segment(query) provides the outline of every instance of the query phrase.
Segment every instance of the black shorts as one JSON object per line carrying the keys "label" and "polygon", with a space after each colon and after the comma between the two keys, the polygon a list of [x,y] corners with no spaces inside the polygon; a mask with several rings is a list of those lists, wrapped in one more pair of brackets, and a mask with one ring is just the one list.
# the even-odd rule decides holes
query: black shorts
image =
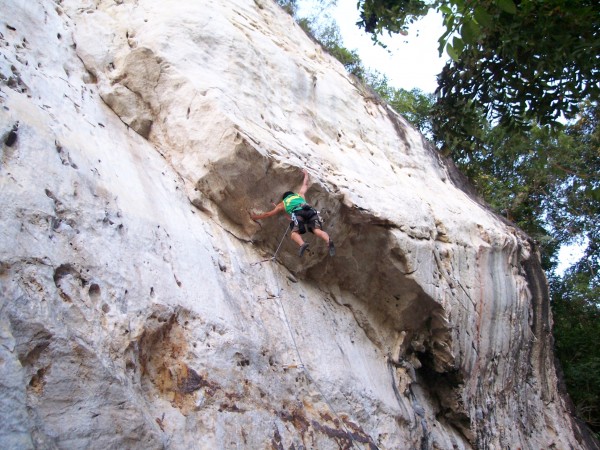
{"label": "black shorts", "polygon": [[322,223],[319,216],[318,212],[311,208],[294,212],[292,217],[293,221],[292,220],[293,225],[292,232],[297,232],[300,234],[304,234],[307,228],[309,232],[313,233],[314,229],[322,229]]}

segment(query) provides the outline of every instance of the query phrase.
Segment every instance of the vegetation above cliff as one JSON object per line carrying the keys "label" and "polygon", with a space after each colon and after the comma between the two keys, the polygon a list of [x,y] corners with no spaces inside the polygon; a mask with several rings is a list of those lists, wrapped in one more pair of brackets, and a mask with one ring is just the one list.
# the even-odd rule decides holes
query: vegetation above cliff
{"label": "vegetation above cliff", "polygon": [[362,21],[360,25],[377,40],[384,32],[395,33],[404,31],[409,23],[421,19],[431,8],[439,11],[444,18],[445,32],[440,38],[440,53],[445,49],[451,58],[438,77],[439,98],[434,111],[438,133],[443,134],[447,145],[458,139],[462,144],[476,142],[478,135],[478,118],[482,113],[486,118],[509,128],[529,128],[532,122],[557,126],[561,118],[574,119],[579,111],[581,102],[600,95],[600,61],[598,57],[600,4],[591,0],[519,0],[438,0],[434,1],[410,0],[403,2],[384,0],[361,0],[359,4]]}

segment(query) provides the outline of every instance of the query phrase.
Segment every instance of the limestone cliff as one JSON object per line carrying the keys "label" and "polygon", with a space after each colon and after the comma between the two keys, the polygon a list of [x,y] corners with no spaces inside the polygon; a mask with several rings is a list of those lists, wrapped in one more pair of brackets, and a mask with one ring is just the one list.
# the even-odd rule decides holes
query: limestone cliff
{"label": "limestone cliff", "polygon": [[[459,188],[449,168],[409,124],[357,83],[271,0],[203,0],[174,2],[151,0],[0,0],[0,135],[3,139],[0,166],[0,374],[1,448],[95,448],[281,448],[560,449],[589,447],[557,388],[546,283],[533,244]],[[309,200],[319,209],[339,251],[332,259],[322,244],[310,238],[312,252],[300,259],[292,242],[286,238],[275,262],[270,260],[288,224],[284,217],[254,223],[247,211],[264,211],[301,182],[303,167],[310,173]]]}

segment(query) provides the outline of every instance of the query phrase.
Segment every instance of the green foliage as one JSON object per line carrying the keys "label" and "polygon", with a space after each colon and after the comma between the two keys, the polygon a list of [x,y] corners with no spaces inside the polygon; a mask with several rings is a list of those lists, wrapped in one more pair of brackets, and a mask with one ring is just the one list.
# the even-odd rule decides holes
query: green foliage
{"label": "green foliage", "polygon": [[393,0],[384,0],[368,1],[360,0],[358,3],[361,8],[361,21],[359,25],[364,28],[366,32],[373,34],[373,40],[378,43],[377,36],[386,31],[390,33],[402,33],[406,32],[408,25],[421,16],[425,15],[431,6],[426,2],[419,0],[404,0],[400,2]]}
{"label": "green foliage", "polygon": [[481,194],[492,207],[522,228],[539,243],[542,255],[542,263],[545,270],[550,271],[555,265],[555,255],[561,243],[548,229],[546,217],[557,205],[551,195],[564,179],[563,173],[552,170],[552,166],[557,160],[565,164],[563,148],[574,145],[565,135],[553,133],[546,128],[534,127],[530,130],[518,133],[510,132],[503,126],[492,127],[488,126],[481,129],[480,135],[484,143],[473,151],[452,154],[458,166],[473,182]]}
{"label": "green foliage", "polygon": [[459,167],[474,183],[485,199],[497,210],[519,225],[542,245],[545,269],[550,270],[556,263],[556,252],[559,246],[585,238],[588,243],[586,258],[587,264],[592,264],[597,274],[600,257],[600,233],[597,225],[600,218],[600,132],[598,128],[600,112],[598,107],[589,103],[584,105],[579,120],[561,130],[552,130],[547,127],[531,125],[529,130],[515,131],[501,125],[492,126],[485,123],[482,112],[476,121],[481,126],[477,131],[479,145],[467,149],[455,148],[451,155]]}
{"label": "green foliage", "polygon": [[349,73],[356,75],[359,79],[364,80],[367,72],[356,50],[350,50],[344,47],[342,38],[337,24],[323,11],[336,3],[333,1],[321,0],[317,3],[321,5],[323,9],[318,16],[298,17],[298,4],[297,0],[277,0],[279,4],[291,14],[302,29],[322,45],[324,49],[341,62]]}
{"label": "green foliage", "polygon": [[277,3],[289,14],[294,17],[296,16],[297,10],[298,9],[297,0],[276,0]]}
{"label": "green foliage", "polygon": [[430,115],[430,111],[434,102],[434,98],[432,94],[426,94],[416,88],[409,91],[402,89],[394,90],[389,100],[389,104],[417,128],[422,133],[427,136],[431,136],[432,128]]}
{"label": "green foliage", "polygon": [[559,284],[554,279],[553,300],[554,332],[556,343],[556,354],[561,362],[567,387],[579,416],[586,421],[595,433],[600,434],[600,345],[600,310],[597,302],[600,297],[599,285],[589,286],[589,274],[582,273],[572,270],[566,276]]}
{"label": "green foliage", "polygon": [[313,22],[309,28],[311,33],[329,53],[341,62],[349,73],[356,75],[359,79],[364,79],[366,75],[366,70],[356,50],[350,50],[344,47],[343,42],[339,28],[333,21],[326,22],[320,26],[316,26]]}
{"label": "green foliage", "polygon": [[452,59],[443,70],[439,82],[440,101],[436,107],[436,121],[440,122],[436,134],[449,145],[474,144],[478,136],[470,134],[477,125],[473,120],[477,115],[474,111],[482,111],[486,117],[511,129],[526,128],[531,122],[556,126],[560,117],[574,118],[578,111],[578,105],[587,98],[597,99],[600,94],[600,60],[597,56],[600,48],[600,2],[593,0],[436,0],[429,2],[414,0],[399,1],[385,0],[360,0],[362,26],[377,39],[385,31],[396,33],[406,29],[407,25],[423,16],[431,9],[436,9],[443,14],[446,31],[440,38],[440,52],[445,49]]}
{"label": "green foliage", "polygon": [[596,104],[586,103],[582,108],[582,112],[578,121],[566,128],[566,134],[576,145],[563,148],[563,161],[555,162],[554,169],[565,174],[563,183],[558,187],[553,194],[559,207],[555,213],[548,216],[548,220],[556,231],[558,238],[564,241],[580,236],[585,238],[588,242],[585,256],[585,267],[579,267],[581,272],[588,270],[592,276],[595,283],[600,284],[600,222],[600,107]]}
{"label": "green foliage", "polygon": [[424,135],[430,139],[433,139],[433,125],[431,121],[431,111],[435,101],[433,94],[428,94],[417,88],[411,90],[399,89],[387,86],[387,82],[383,85],[372,79],[367,79],[367,81],[391,107],[405,118],[417,129]]}

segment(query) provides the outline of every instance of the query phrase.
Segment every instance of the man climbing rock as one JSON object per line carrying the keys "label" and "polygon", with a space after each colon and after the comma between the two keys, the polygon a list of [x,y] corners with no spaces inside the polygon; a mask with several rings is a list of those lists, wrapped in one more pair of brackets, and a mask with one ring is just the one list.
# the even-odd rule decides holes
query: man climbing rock
{"label": "man climbing rock", "polygon": [[322,228],[322,224],[318,212],[306,202],[305,197],[308,186],[308,172],[303,169],[304,177],[303,183],[297,193],[290,191],[285,192],[282,197],[282,201],[271,210],[262,214],[251,214],[250,217],[254,220],[259,220],[277,215],[281,213],[286,213],[291,217],[293,225],[291,236],[292,240],[299,245],[299,256],[303,256],[310,244],[304,242],[301,236],[307,230],[325,241],[328,246],[330,256],[335,255],[335,249],[334,244],[327,233]]}

